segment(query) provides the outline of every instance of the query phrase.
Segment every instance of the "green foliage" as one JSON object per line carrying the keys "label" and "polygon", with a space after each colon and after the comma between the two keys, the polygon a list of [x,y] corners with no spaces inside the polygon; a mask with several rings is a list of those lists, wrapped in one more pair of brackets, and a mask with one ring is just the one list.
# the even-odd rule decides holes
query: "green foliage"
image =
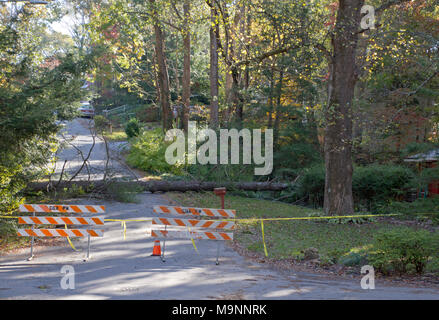
{"label": "green foliage", "polygon": [[409,169],[401,166],[393,165],[369,165],[371,166],[357,167],[354,170],[352,187],[354,196],[358,203],[364,205],[367,209],[371,210],[375,209],[374,205],[390,199],[395,199],[403,195],[414,178],[413,172]]}
{"label": "green foliage", "polygon": [[435,197],[431,198],[424,198],[418,199],[412,202],[407,202],[391,201],[378,207],[377,213],[385,213],[404,214],[410,217],[416,218],[418,220],[423,220],[430,219],[437,224],[439,223],[439,197]]}
{"label": "green foliage", "polygon": [[84,190],[84,188],[75,184],[72,185],[72,186],[64,188],[62,191],[62,193],[63,197],[68,198],[79,198],[85,195],[86,194],[86,190]]}
{"label": "green foliage", "polygon": [[[348,218],[342,218],[316,219],[313,221],[332,224],[361,224],[369,222],[374,222],[376,221],[374,217],[346,217]],[[327,217],[324,213],[319,211],[315,211],[308,214],[308,217]],[[370,215],[367,213],[355,213],[356,216],[359,215]]]}
{"label": "green foliage", "polygon": [[358,266],[367,264],[367,260],[364,254],[357,252],[349,252],[349,253],[340,257],[337,261],[339,263],[346,266]]}
{"label": "green foliage", "polygon": [[435,149],[439,148],[439,145],[436,143],[427,142],[425,143],[414,142],[406,145],[401,151],[401,158],[403,159],[409,156],[414,156],[412,155],[426,153]]}
{"label": "green foliage", "polygon": [[129,139],[130,138],[136,137],[140,134],[141,128],[141,127],[140,123],[137,118],[133,118],[129,120],[125,127],[125,131]]}
{"label": "green foliage", "polygon": [[[1,219],[0,217],[0,241],[2,238],[6,238],[6,239],[10,236],[16,234],[17,226],[17,222],[13,220],[16,220],[14,219]],[[0,243],[1,245],[1,240]]]}
{"label": "green foliage", "polygon": [[[15,175],[21,172],[21,167],[7,168],[0,165],[0,215],[8,215],[13,213],[23,201],[23,198],[18,194],[25,185],[18,179],[14,179]],[[16,229],[16,222],[12,219],[0,219],[0,238],[5,237],[14,233]]]}
{"label": "green foliage", "polygon": [[150,173],[159,174],[169,173],[177,175],[184,175],[184,164],[179,164],[171,165],[166,162],[165,153],[167,148],[171,142],[165,142],[162,130],[158,128],[158,129],[143,132],[132,140],[131,143],[132,144],[129,155],[127,157],[127,163],[132,166]]}
{"label": "green foliage", "polygon": [[317,132],[314,124],[306,123],[303,122],[304,115],[301,112],[297,111],[297,107],[284,107],[288,113],[288,116],[296,120],[289,120],[284,127],[279,133],[279,145],[276,147],[274,155],[274,166],[277,176],[288,177],[289,172],[295,174],[291,171],[299,168],[310,167],[315,164],[321,162],[321,156],[319,150],[319,145],[316,133]]}
{"label": "green foliage", "polygon": [[317,165],[312,167],[305,169],[297,182],[297,185],[295,189],[295,193],[297,200],[302,200],[306,202],[315,206],[322,206],[324,197],[325,175],[325,168],[321,165]]}
{"label": "green foliage", "polygon": [[12,179],[17,174],[21,171],[21,167],[12,168],[8,168],[0,166],[0,215],[3,214],[10,213],[18,208],[19,204],[21,204],[22,200],[18,193],[24,186],[21,181]]}
{"label": "green foliage", "polygon": [[74,118],[78,102],[87,97],[88,93],[82,88],[87,71],[93,66],[94,52],[83,55],[71,46],[65,46],[59,42],[62,37],[52,36],[47,32],[47,20],[50,13],[44,13],[25,6],[12,14],[6,10],[0,10],[0,80],[0,198],[0,210],[10,211],[22,200],[18,192],[25,187],[26,182],[45,174],[48,162],[52,159],[57,149],[57,142],[55,135],[59,128],[55,120],[68,120]]}
{"label": "green foliage", "polygon": [[436,167],[432,168],[423,168],[421,172],[415,176],[415,177],[412,181],[410,186],[415,189],[427,189],[430,182],[439,180],[439,167]]}
{"label": "green foliage", "polygon": [[102,133],[107,127],[109,123],[107,119],[104,116],[100,115],[96,115],[94,118],[94,123],[95,129],[97,132]]}
{"label": "green foliage", "polygon": [[368,254],[368,261],[379,271],[386,273],[396,272],[401,274],[414,271],[420,275],[424,272],[428,261],[433,255],[437,255],[437,250],[439,247],[439,238],[437,234],[424,230],[416,230],[406,227],[403,227],[388,231],[382,231],[378,233],[374,240],[373,245]]}

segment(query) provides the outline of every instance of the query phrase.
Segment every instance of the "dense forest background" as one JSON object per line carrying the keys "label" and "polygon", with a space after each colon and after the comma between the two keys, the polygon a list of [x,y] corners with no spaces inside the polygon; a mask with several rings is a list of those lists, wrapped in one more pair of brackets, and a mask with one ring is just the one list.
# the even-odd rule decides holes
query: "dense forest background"
{"label": "dense forest background", "polygon": [[[393,1],[367,1],[375,10],[363,29],[361,22],[371,11],[361,12],[364,1],[299,0],[295,1],[243,0],[147,0],[75,1],[53,1],[46,5],[0,5],[0,157],[1,210],[10,211],[23,198],[18,196],[28,182],[43,177],[47,172],[47,163],[56,149],[57,119],[72,119],[81,100],[91,100],[99,116],[120,106],[130,106],[130,116],[112,119],[112,126],[123,128],[129,119],[143,130],[147,123],[155,123],[161,130],[138,132],[131,139],[132,149],[127,159],[131,165],[171,179],[196,179],[206,181],[284,181],[293,185],[282,193],[253,195],[324,208],[326,214],[345,214],[360,210],[391,210],[386,207],[390,202],[404,200],[410,190],[416,193],[439,176],[434,168],[419,172],[419,167],[403,162],[409,155],[434,150],[438,147],[439,53],[439,8],[437,0]],[[252,165],[218,166],[211,165],[170,166],[165,163],[163,134],[172,127],[186,129],[189,119],[214,128],[258,128],[274,130],[275,169],[270,176],[254,177]],[[52,25],[66,16],[70,17],[70,35],[53,31]],[[107,127],[106,120],[97,116],[96,123]]]}

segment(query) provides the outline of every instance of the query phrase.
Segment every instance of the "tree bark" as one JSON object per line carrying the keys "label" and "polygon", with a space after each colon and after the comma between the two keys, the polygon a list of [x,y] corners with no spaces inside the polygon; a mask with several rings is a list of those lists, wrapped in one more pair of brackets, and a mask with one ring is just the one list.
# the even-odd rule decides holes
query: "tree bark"
{"label": "tree bark", "polygon": [[211,95],[210,116],[210,127],[215,129],[219,126],[218,111],[219,106],[218,101],[219,90],[218,79],[218,40],[216,35],[219,33],[219,27],[216,21],[217,17],[217,13],[215,8],[211,6],[211,16],[210,39],[210,91]]}
{"label": "tree bark", "polygon": [[332,41],[333,45],[333,55],[329,63],[330,67],[330,77],[328,87],[328,103],[325,112],[326,127],[324,145],[326,175],[325,180],[324,210],[327,215],[339,215],[352,214],[354,210],[352,187],[353,166],[352,161],[352,106],[355,86],[357,81],[356,66],[356,51],[358,39],[358,31],[360,27],[361,8],[364,4],[364,0],[339,0],[339,5],[334,33]]}
{"label": "tree bark", "polygon": [[281,69],[279,73],[279,80],[277,88],[276,107],[276,112],[274,124],[274,132],[273,130],[274,136],[274,142],[273,140],[274,149],[276,152],[278,145],[279,137],[279,133],[281,109],[281,104],[282,92],[284,73],[282,66],[281,65]]}
{"label": "tree bark", "polygon": [[155,0],[149,0],[150,4],[151,4],[154,24],[155,42],[156,61],[158,65],[158,82],[160,90],[160,102],[162,110],[162,120],[163,130],[168,130],[172,128],[172,114],[170,104],[170,100],[169,77],[168,70],[165,53],[164,34],[160,22],[158,18],[158,13],[155,6],[156,5]]}
{"label": "tree bark", "polygon": [[271,66],[270,79],[270,85],[268,101],[269,102],[268,105],[269,106],[268,117],[267,127],[270,129],[272,129],[273,125],[273,119],[272,121],[274,110],[274,60]]}
{"label": "tree bark", "polygon": [[190,0],[185,0],[183,5],[184,17],[183,41],[184,45],[183,80],[183,93],[182,97],[183,101],[183,108],[182,112],[183,116],[183,127],[186,133],[188,132],[189,110],[190,106],[191,84],[191,41],[190,16]]}
{"label": "tree bark", "polygon": [[35,182],[28,184],[26,191],[43,191],[56,189],[61,190],[64,188],[74,185],[87,189],[100,190],[98,191],[105,192],[112,183],[114,184],[126,186],[141,187],[143,191],[158,192],[166,192],[179,191],[183,192],[190,191],[213,191],[214,188],[225,187],[231,190],[236,189],[248,191],[281,191],[287,189],[290,185],[282,183],[258,182],[230,182],[226,183],[212,182],[186,181],[159,181],[155,180],[149,181],[134,181],[130,182],[124,181],[115,181],[111,182],[100,180],[91,182],[82,180],[70,182],[65,181],[55,186],[57,187],[48,188],[48,182]]}

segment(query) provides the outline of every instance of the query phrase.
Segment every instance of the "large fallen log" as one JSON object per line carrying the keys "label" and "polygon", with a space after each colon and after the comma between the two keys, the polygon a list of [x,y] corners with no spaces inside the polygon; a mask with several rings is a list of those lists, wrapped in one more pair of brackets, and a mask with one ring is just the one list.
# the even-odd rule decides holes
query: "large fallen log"
{"label": "large fallen log", "polygon": [[211,191],[215,188],[225,187],[229,190],[258,191],[281,191],[288,188],[290,185],[283,183],[261,182],[230,182],[226,183],[220,182],[179,181],[165,181],[161,180],[137,181],[105,181],[101,180],[95,181],[80,181],[65,182],[49,185],[48,182],[33,182],[29,184],[26,189],[28,191],[38,191],[61,190],[75,185],[86,190],[97,190],[104,192],[116,186],[122,188],[137,187],[144,191],[157,192],[165,192],[178,191],[182,192],[191,191]]}

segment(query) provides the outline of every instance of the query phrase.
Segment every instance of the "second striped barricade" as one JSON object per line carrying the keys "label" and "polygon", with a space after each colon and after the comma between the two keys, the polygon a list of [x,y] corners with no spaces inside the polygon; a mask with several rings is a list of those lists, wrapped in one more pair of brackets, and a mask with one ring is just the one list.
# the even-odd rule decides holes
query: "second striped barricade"
{"label": "second striped barricade", "polygon": [[[233,231],[235,228],[235,222],[231,221],[215,220],[185,219],[169,217],[156,217],[152,218],[152,225],[164,226],[164,229],[151,229],[151,237],[160,238],[164,238],[164,247],[161,261],[165,261],[164,257],[165,251],[165,240],[169,238],[199,240],[215,240],[220,241],[229,240],[233,240]],[[234,219],[237,211],[228,209],[197,208],[172,206],[154,206],[153,211],[157,214],[162,214],[204,217],[230,219]],[[219,243],[218,241],[216,264],[219,264]],[[167,230],[168,226],[176,227],[177,230]]]}

